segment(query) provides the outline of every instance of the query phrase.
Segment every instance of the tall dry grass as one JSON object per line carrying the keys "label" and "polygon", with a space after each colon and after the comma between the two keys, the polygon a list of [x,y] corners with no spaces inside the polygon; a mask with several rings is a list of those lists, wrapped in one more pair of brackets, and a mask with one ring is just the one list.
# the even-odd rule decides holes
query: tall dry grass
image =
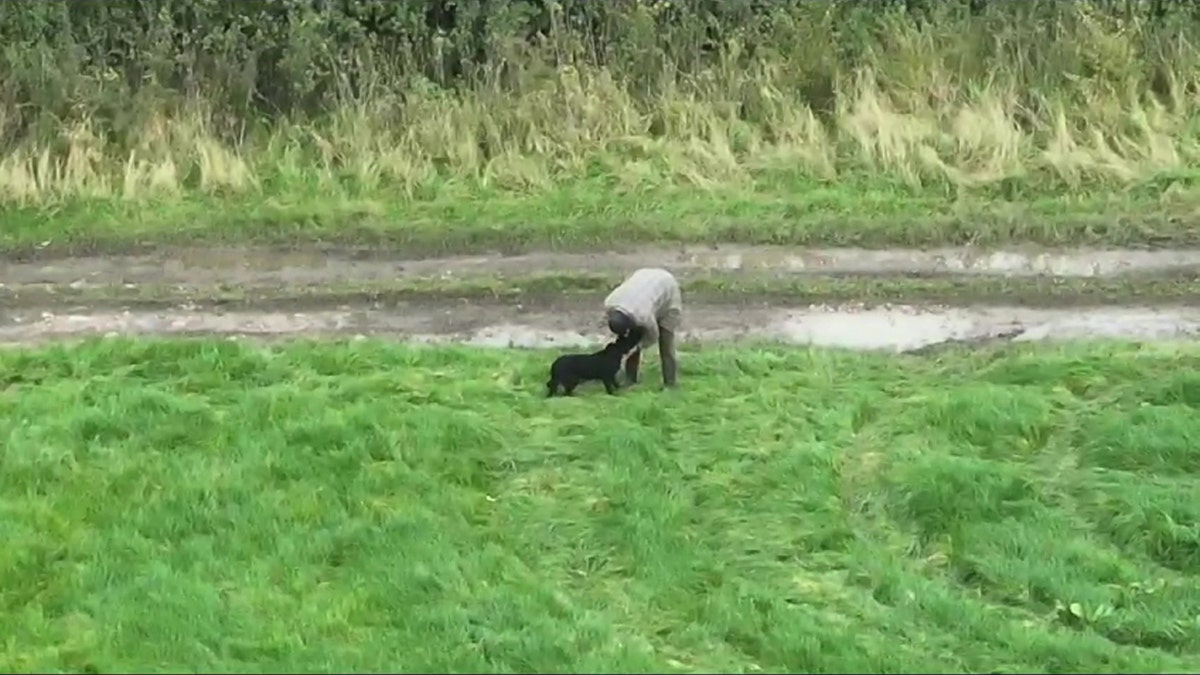
{"label": "tall dry grass", "polygon": [[191,193],[284,195],[292,192],[383,193],[398,199],[421,199],[444,191],[541,191],[579,181],[620,195],[675,185],[718,190],[786,190],[803,181],[872,181],[959,193],[1034,190],[1039,193],[1118,188],[1164,177],[1185,189],[1200,153],[1200,25],[1104,11],[1087,2],[1063,3],[1051,16],[998,10],[981,17],[951,11],[923,19],[900,11],[836,14],[827,3],[802,3],[725,34],[715,50],[699,50],[699,43],[666,45],[654,28],[662,3],[635,5],[624,17],[624,40],[634,42],[621,61],[600,57],[572,28],[559,26],[545,41],[500,40],[486,61],[448,85],[418,68],[377,59],[334,68],[334,86],[314,109],[271,115],[232,111],[217,83],[129,88],[128,76],[107,67],[80,68],[54,104],[31,102],[15,89],[18,64],[11,50],[0,68],[0,138],[0,203],[30,205],[88,198],[131,200],[178,197]]}

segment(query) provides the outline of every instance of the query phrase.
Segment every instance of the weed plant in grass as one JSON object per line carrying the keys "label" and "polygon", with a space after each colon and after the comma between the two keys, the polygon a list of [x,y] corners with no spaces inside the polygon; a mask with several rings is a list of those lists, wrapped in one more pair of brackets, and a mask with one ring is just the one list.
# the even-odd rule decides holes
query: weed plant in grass
{"label": "weed plant in grass", "polygon": [[[383,237],[422,248],[716,238],[761,242],[923,243],[1021,238],[1053,242],[1087,239],[1115,243],[1192,237],[1200,112],[1200,29],[1183,9],[1155,17],[1148,11],[1171,3],[991,3],[979,14],[954,1],[917,14],[860,2],[783,2],[767,7],[711,10],[702,3],[550,3],[532,14],[463,0],[460,18],[432,29],[417,18],[430,3],[363,3],[392,16],[391,24],[299,3],[224,5],[202,0],[134,19],[106,3],[4,4],[6,43],[24,45],[0,55],[0,242],[10,248],[50,241],[132,241],[145,238]],[[58,58],[69,50],[88,58]]]}
{"label": "weed plant in grass", "polygon": [[0,353],[3,479],[0,483],[0,669],[7,671],[810,672],[1194,672],[1200,665],[1200,543],[1196,472],[1200,433],[1200,348],[1108,345],[942,354],[938,359],[779,349],[707,349],[686,354],[684,387],[671,393],[646,385],[610,398],[597,391],[549,402],[539,396],[547,355],[529,352],[407,347],[370,342],[261,348],[222,341],[144,342],[111,340]]}

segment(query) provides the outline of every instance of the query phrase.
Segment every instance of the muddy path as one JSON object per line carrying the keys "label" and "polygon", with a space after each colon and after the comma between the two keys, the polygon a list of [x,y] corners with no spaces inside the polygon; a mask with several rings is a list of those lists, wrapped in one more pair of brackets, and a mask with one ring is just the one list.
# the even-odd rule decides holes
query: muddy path
{"label": "muddy path", "polygon": [[[343,292],[348,286],[413,279],[435,289],[466,279],[502,280],[540,274],[597,275],[615,279],[639,266],[665,266],[684,280],[716,274],[758,280],[802,279],[806,286],[835,274],[874,278],[876,283],[892,287],[903,274],[965,279],[1027,279],[1039,284],[1075,279],[1128,279],[1134,290],[1148,288],[1151,279],[1200,279],[1200,251],[1125,250],[1057,251],[1027,248],[998,251],[972,249],[884,250],[723,246],[666,248],[580,254],[545,253],[408,260],[394,253],[365,250],[292,250],[244,248],[170,249],[151,254],[0,262],[0,343],[20,344],[103,335],[181,335],[251,336],[261,338],[376,336],[418,342],[459,342],[486,346],[559,347],[593,345],[604,338],[599,309],[605,292],[598,287],[578,294],[550,293],[523,299],[426,297],[372,300],[369,294]],[[720,299],[698,295],[688,305],[682,342],[763,341],[856,349],[911,351],[949,343],[981,344],[996,340],[1076,340],[1100,338],[1151,340],[1193,339],[1200,331],[1200,305],[1180,296],[1156,304],[1132,291],[1116,302],[1039,307],[1010,294],[981,305],[952,297],[943,305],[926,305],[906,297],[893,304],[865,304],[857,291],[866,286],[850,286],[852,305],[828,297],[803,299],[795,293],[731,293]],[[257,289],[233,304],[216,298],[220,289]],[[75,302],[54,289],[82,290],[92,301]],[[107,303],[86,289],[124,289]],[[151,302],[129,302],[139,289],[168,289],[151,293]],[[285,296],[299,287],[314,295],[298,300]]]}
{"label": "muddy path", "polygon": [[[452,342],[494,347],[558,348],[590,346],[606,339],[600,313],[593,303],[572,302],[532,308],[500,302],[439,305],[412,303],[385,308],[343,307],[306,312],[250,311],[222,312],[184,308],[160,311],[81,311],[66,313],[30,310],[0,313],[0,344],[22,344],[106,335],[243,336],[262,339],[375,337],[414,342]],[[684,344],[757,341],[865,350],[916,351],[947,343],[984,344],[999,340],[1038,341],[1110,339],[1157,340],[1192,340],[1200,336],[1200,307],[1102,307],[1062,309],[1034,309],[1011,306],[971,307],[932,307],[900,306],[865,308],[853,305],[797,307],[690,305],[681,339]]]}
{"label": "muddy path", "polygon": [[22,261],[0,260],[0,285],[47,284],[80,287],[122,284],[166,284],[188,289],[217,286],[334,285],[412,279],[441,279],[500,278],[533,274],[622,274],[641,266],[664,266],[682,277],[713,272],[762,276],[831,275],[925,275],[1088,278],[1139,275],[1200,275],[1200,250],[1051,250],[1028,247],[1000,250],[966,248],[874,250],[749,246],[677,247],[589,253],[536,253],[508,256],[498,254],[429,259],[406,259],[401,252],[360,249],[173,248],[151,254]]}

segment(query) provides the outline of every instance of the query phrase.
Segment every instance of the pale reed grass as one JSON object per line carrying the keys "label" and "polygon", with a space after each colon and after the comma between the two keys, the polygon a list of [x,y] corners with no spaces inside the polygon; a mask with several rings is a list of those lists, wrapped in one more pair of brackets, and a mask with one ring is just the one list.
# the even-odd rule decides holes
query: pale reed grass
{"label": "pale reed grass", "polygon": [[[1154,93],[1146,75],[1149,56],[1135,48],[1135,26],[1096,16],[1082,8],[1069,47],[1089,72],[1069,75],[1072,92],[1031,92],[1020,87],[1014,70],[966,68],[956,54],[964,40],[987,36],[954,36],[899,23],[861,68],[838,75],[831,105],[824,111],[790,85],[789,72],[805,65],[766,54],[744,69],[721,65],[681,78],[664,71],[650,96],[634,95],[630,76],[598,66],[529,67],[519,88],[481,86],[452,93],[417,82],[375,87],[316,121],[281,121],[235,140],[218,132],[210,106],[198,98],[145,119],[132,148],[111,145],[86,111],[61,123],[57,137],[20,140],[0,161],[0,203],[34,205],[78,199],[178,199],[190,194],[275,196],[286,191],[377,193],[408,201],[437,190],[535,192],[578,181],[594,180],[618,196],[673,186],[703,190],[770,189],[772,175],[794,175],[817,181],[880,181],[913,187],[946,186],[965,196],[1014,180],[1044,191],[1114,190],[1159,176],[1179,175],[1200,166],[1200,50],[1179,38],[1165,45],[1160,65],[1164,85]],[[755,105],[753,122],[740,113],[740,101]]]}

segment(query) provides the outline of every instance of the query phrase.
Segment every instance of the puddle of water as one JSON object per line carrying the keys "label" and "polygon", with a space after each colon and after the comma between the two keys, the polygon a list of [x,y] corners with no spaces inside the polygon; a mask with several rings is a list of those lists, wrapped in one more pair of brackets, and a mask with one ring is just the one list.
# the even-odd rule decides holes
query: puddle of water
{"label": "puddle of water", "polygon": [[[852,307],[812,307],[797,309],[742,308],[703,306],[689,308],[680,338],[684,344],[752,340],[863,350],[909,351],[949,341],[985,340],[1022,331],[1017,341],[1112,339],[1165,340],[1193,339],[1200,334],[1200,307],[1031,309],[1011,307],[933,308],[902,306],[865,310]],[[64,314],[25,312],[0,318],[0,342],[16,343],[95,335],[239,335],[272,337],[371,335],[420,342],[457,342],[477,346],[569,349],[590,347],[608,339],[593,311],[582,309],[521,313],[515,317],[508,307],[471,306],[450,312],[406,308],[400,311],[236,312],[99,312]]]}
{"label": "puddle of water", "polygon": [[905,351],[953,340],[977,338],[987,334],[989,330],[980,328],[978,318],[972,318],[968,312],[949,311],[915,314],[892,310],[871,310],[858,313],[831,312],[827,313],[805,313],[785,319],[771,327],[768,331],[792,343],[865,350],[883,349]]}
{"label": "puddle of water", "polygon": [[1067,314],[1047,316],[1044,320],[1030,325],[1024,333],[1015,339],[1019,341],[1060,340],[1095,340],[1132,338],[1141,340],[1160,341],[1187,339],[1200,335],[1200,318],[1194,310],[1183,312],[1167,312],[1150,309],[1129,308],[1113,312]]}

